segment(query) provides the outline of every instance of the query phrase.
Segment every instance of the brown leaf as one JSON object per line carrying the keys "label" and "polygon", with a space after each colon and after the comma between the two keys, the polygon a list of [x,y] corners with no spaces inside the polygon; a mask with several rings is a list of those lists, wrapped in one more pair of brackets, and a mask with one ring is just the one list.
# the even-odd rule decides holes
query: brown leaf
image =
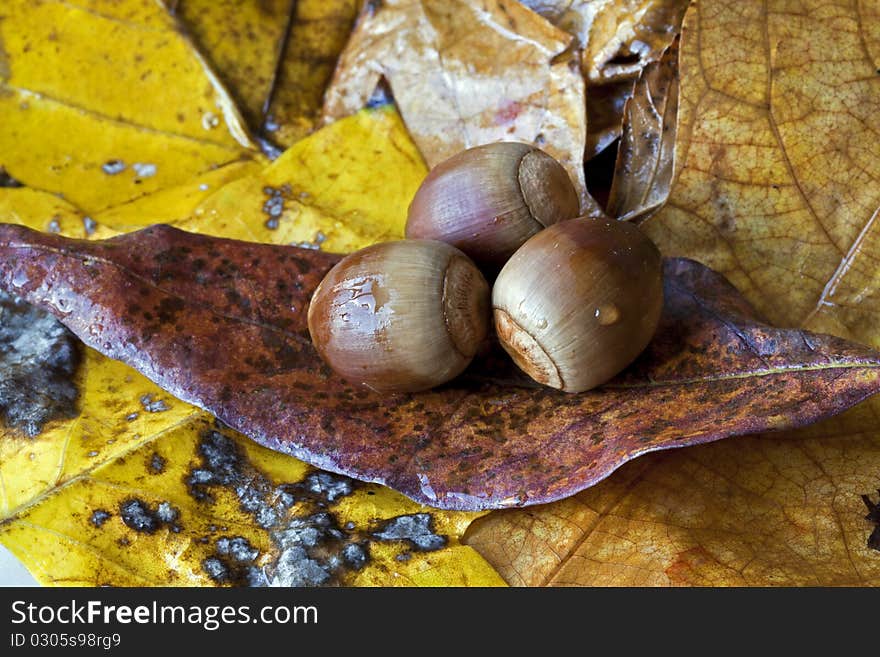
{"label": "brown leaf", "polygon": [[607,211],[611,217],[636,222],[645,221],[662,207],[669,195],[673,173],[675,146],[675,133],[679,86],[677,70],[678,46],[677,40],[669,47],[660,60],[646,66],[635,85],[633,95],[626,103],[624,114],[624,129],[618,149],[616,166]]}
{"label": "brown leaf", "polygon": [[559,27],[575,36],[582,53],[583,70],[591,85],[636,77],[647,64],[658,59],[677,34],[689,0],[522,0],[523,4],[529,7]]}
{"label": "brown leaf", "polygon": [[77,241],[9,225],[0,227],[0,285],[53,312],[82,340],[109,356],[127,362],[173,394],[204,409],[263,444],[329,470],[385,484],[423,502],[439,507],[471,510],[541,503],[567,496],[597,482],[626,461],[646,452],[706,442],[737,434],[800,425],[845,408],[880,389],[880,357],[872,350],[837,339],[796,331],[781,331],[757,322],[748,306],[721,277],[689,260],[669,261],[666,266],[666,305],[657,336],[642,358],[609,385],[589,393],[570,395],[530,384],[497,349],[450,385],[426,393],[383,397],[347,385],[321,362],[307,337],[305,322],[308,297],[338,256],[293,247],[253,244],[189,234],[163,225],[101,242]]}
{"label": "brown leaf", "polygon": [[477,3],[441,0],[386,0],[380,3],[367,2],[325,95],[324,116],[331,121],[363,108],[382,78],[387,79],[407,127],[430,167],[466,148],[502,139],[536,143],[563,163],[587,203],[583,169],[585,134],[584,82],[576,65],[565,55],[572,38],[514,0],[488,0]]}
{"label": "brown leaf", "polygon": [[587,139],[585,151],[585,160],[589,161],[607,148],[621,135],[624,109],[626,102],[632,95],[635,81],[631,79],[626,79],[602,84],[588,86],[587,100]]}
{"label": "brown leaf", "polygon": [[632,94],[633,82],[648,64],[657,61],[679,31],[688,0],[628,0],[624,1],[598,0],[522,0],[524,4],[576,38],[584,74],[587,78],[587,136],[585,159],[589,160],[609,146],[621,133],[624,103]]}

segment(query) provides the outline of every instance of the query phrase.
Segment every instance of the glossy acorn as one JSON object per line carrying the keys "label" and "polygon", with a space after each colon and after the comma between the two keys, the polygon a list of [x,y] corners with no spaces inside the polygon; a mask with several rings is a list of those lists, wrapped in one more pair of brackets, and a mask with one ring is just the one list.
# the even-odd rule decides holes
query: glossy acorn
{"label": "glossy acorn", "polygon": [[616,220],[579,218],[556,224],[532,237],[511,258],[500,272],[493,288],[492,301],[495,326],[500,342],[519,367],[539,383],[568,392],[582,392],[606,382],[630,364],[648,345],[658,325],[663,303],[662,258],[656,246],[637,226]]}
{"label": "glossy acorn", "polygon": [[330,270],[313,294],[308,313],[309,330],[314,345],[325,362],[343,378],[378,392],[388,393],[415,392],[435,387],[452,379],[465,369],[486,337],[491,319],[489,308],[490,293],[488,284],[473,262],[453,246],[438,241],[420,240],[404,240],[377,244],[348,255]]}
{"label": "glossy acorn", "polygon": [[440,240],[458,247],[487,272],[495,273],[528,238],[548,226],[577,216],[579,212],[578,195],[566,171],[554,158],[532,145],[518,142],[498,142],[465,150],[437,165],[428,175],[416,193],[409,208],[406,231],[407,238]]}

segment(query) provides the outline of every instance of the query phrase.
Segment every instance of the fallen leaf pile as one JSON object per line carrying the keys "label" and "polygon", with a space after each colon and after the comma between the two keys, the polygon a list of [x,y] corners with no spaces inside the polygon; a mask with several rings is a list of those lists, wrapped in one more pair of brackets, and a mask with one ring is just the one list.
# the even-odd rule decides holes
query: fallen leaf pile
{"label": "fallen leaf pile", "polygon": [[[11,0],[0,7],[0,221],[0,285],[0,538],[44,584],[134,585],[875,584],[880,581],[875,493],[880,483],[877,401],[795,432],[790,430],[842,411],[879,390],[873,229],[879,209],[880,16],[873,3],[690,3],[672,0],[555,2],[391,0],[228,2],[128,0]],[[582,395],[567,395],[532,385],[493,348],[452,384],[427,393],[381,398],[345,385],[316,358],[303,323],[309,295],[338,254],[402,235],[409,201],[430,166],[465,147],[503,139],[533,142],[561,159],[581,192],[582,212],[638,221],[667,255],[664,315],[655,341],[636,363],[608,385]],[[585,176],[584,161],[617,144],[617,161],[610,190]]]}

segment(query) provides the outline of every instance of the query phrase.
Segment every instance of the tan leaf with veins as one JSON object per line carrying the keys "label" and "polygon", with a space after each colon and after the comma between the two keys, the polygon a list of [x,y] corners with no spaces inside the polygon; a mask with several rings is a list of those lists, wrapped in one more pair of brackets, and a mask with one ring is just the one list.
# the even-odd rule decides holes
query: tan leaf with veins
{"label": "tan leaf with veins", "polygon": [[[669,205],[643,225],[667,253],[694,257],[725,273],[774,323],[827,331],[879,345],[876,226],[880,199],[880,97],[878,8],[876,3],[778,2],[767,12],[764,3],[704,0],[688,11],[681,43],[681,91],[675,177]],[[479,549],[510,584],[880,585],[880,552],[867,546],[874,525],[865,518],[864,494],[875,502],[880,479],[880,405],[875,400],[829,421],[790,434],[742,438],[648,457],[624,467],[608,480],[568,500],[536,509],[491,515],[470,530],[469,543]]]}
{"label": "tan leaf with veins", "polygon": [[474,3],[457,0],[390,0],[366,4],[325,96],[324,117],[330,121],[355,112],[367,102],[382,77],[388,80],[410,134],[430,167],[466,148],[495,141],[510,140],[535,143],[563,163],[587,202],[582,162],[585,139],[585,107],[583,82],[580,72],[563,55],[572,38],[514,0],[486,0]]}
{"label": "tan leaf with veins", "polygon": [[681,97],[676,176],[666,208],[643,226],[667,255],[689,255],[725,274],[774,324],[802,325],[820,304],[830,301],[823,292],[830,282],[836,293],[841,275],[860,278],[861,298],[850,300],[860,307],[876,284],[870,262],[851,270],[872,231],[880,200],[880,59],[865,28],[878,20],[877,3],[781,3],[776,12],[765,13],[761,2],[726,3],[716,1],[697,4],[686,19],[681,52]]}

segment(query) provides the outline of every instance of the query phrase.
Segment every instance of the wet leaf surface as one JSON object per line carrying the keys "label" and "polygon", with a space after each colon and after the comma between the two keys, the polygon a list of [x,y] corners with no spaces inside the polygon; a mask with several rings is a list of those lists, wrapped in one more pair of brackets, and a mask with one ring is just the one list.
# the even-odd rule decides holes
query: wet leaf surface
{"label": "wet leaf surface", "polygon": [[624,112],[625,119],[623,133],[618,148],[616,166],[607,211],[611,217],[638,223],[646,220],[662,207],[669,195],[673,174],[678,96],[678,43],[674,42],[659,61],[649,64],[637,80],[632,97],[627,100]]}
{"label": "wet leaf surface", "polygon": [[436,0],[387,0],[380,3],[366,3],[325,96],[324,116],[332,120],[354,113],[365,105],[382,78],[387,79],[409,132],[430,167],[466,148],[503,139],[534,143],[561,161],[583,195],[586,191],[582,164],[585,139],[585,105],[583,79],[576,65],[563,55],[573,38],[513,0],[493,0],[482,3]]}
{"label": "wet leaf surface", "polygon": [[693,262],[669,261],[666,267],[666,305],[657,338],[635,365],[603,389],[572,396],[532,385],[496,350],[454,383],[423,394],[382,397],[340,381],[320,360],[307,337],[306,316],[308,297],[338,257],[313,250],[208,238],[161,225],[102,242],[73,241],[13,225],[0,228],[0,283],[53,312],[87,344],[113,358],[127,362],[176,397],[200,407],[265,445],[293,455],[318,467],[389,486],[433,507],[472,510],[540,503],[570,495],[602,479],[622,463],[645,452],[711,441],[731,435],[797,426],[850,406],[878,390],[878,360],[872,350],[839,340],[798,331],[783,331],[758,323],[747,306],[723,279]]}

